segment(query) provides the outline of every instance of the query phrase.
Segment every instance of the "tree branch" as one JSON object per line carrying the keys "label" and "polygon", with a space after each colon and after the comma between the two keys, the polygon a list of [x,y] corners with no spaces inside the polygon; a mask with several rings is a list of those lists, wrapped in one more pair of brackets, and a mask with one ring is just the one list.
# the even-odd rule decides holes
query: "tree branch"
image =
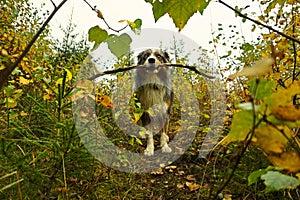
{"label": "tree branch", "polygon": [[273,31],[274,32],[286,38],[299,44],[300,44],[300,41],[295,38],[292,37],[277,30],[270,26],[264,24],[259,21],[253,19],[249,17],[244,14],[243,14],[239,11],[235,9],[221,0],[217,1],[227,7],[233,11],[241,17],[253,22],[254,23],[258,25],[263,26],[263,27]]}
{"label": "tree branch", "polygon": [[[96,8],[96,6],[92,7],[90,3],[86,0],[83,0],[93,11],[97,13],[98,17],[103,20],[103,21],[108,28],[109,29],[113,31],[118,33],[123,30],[127,28],[128,26],[128,24],[122,28],[120,29],[115,29],[110,26],[105,19],[102,14],[101,11]],[[99,15],[100,13],[100,17]]]}
{"label": "tree branch", "polygon": [[[104,75],[114,74],[120,72],[128,71],[137,68],[148,68],[144,65],[132,65],[134,66],[129,66],[125,68],[119,68],[111,70],[109,70],[99,73],[88,78],[88,80],[93,80]],[[170,67],[174,67],[185,68],[195,72],[195,73],[210,79],[214,79],[216,77],[209,75],[208,75],[204,73],[197,70],[196,66],[189,66],[181,64],[180,64],[164,63],[166,64],[158,65],[157,68],[166,66]]]}
{"label": "tree branch", "polygon": [[7,80],[9,76],[22,60],[27,54],[28,53],[30,49],[49,23],[50,21],[56,13],[67,1],[68,0],[63,0],[57,7],[56,5],[54,9],[52,12],[35,35],[33,37],[26,47],[22,53],[14,63],[9,66],[8,66],[3,70],[0,73],[0,88],[2,88],[2,87]]}

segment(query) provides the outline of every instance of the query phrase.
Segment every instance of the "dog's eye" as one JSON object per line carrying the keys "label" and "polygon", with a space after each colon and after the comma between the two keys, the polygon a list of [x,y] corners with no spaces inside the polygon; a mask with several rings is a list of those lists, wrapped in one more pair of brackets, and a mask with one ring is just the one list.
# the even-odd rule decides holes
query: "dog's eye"
{"label": "dog's eye", "polygon": [[157,58],[160,60],[164,58],[160,55],[157,55]]}
{"label": "dog's eye", "polygon": [[150,55],[146,54],[143,56],[144,60],[146,60],[149,56]]}

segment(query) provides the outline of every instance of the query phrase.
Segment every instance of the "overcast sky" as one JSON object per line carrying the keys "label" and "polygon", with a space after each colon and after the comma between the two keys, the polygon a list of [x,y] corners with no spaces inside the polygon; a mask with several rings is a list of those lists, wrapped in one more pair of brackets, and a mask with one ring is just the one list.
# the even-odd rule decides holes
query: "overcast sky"
{"label": "overcast sky", "polygon": [[[211,32],[217,29],[220,22],[226,28],[230,24],[236,25],[243,34],[247,40],[251,40],[256,37],[250,30],[252,24],[249,22],[245,23],[241,23],[241,18],[236,18],[233,12],[219,3],[212,0],[202,16],[199,12],[193,16],[181,32],[181,33],[193,40],[205,49],[212,49],[212,46],[208,42],[212,39]],[[125,26],[117,21],[124,19],[133,21],[137,18],[142,19],[143,23],[142,28],[162,28],[174,31],[178,31],[168,14],[159,19],[157,23],[154,22],[151,5],[142,0],[87,0],[93,6],[97,6],[98,9],[101,10],[107,22],[113,27],[117,29]],[[77,32],[85,34],[87,36],[88,29],[96,25],[100,25],[103,29],[107,27],[105,25],[88,6],[83,0],[69,0],[59,11],[50,23],[54,35],[59,37],[62,33],[60,32],[58,27],[67,23],[73,12],[73,21],[77,26]],[[258,10],[258,6],[249,0],[228,0],[225,2],[233,6],[245,7],[247,5],[251,5],[246,11],[251,11]],[[50,0],[30,0],[35,6],[40,7],[40,4],[44,3],[47,5],[43,8],[52,11],[53,7]],[[60,4],[60,0],[53,0],[56,4]],[[220,51],[226,52],[226,49],[220,49]]]}

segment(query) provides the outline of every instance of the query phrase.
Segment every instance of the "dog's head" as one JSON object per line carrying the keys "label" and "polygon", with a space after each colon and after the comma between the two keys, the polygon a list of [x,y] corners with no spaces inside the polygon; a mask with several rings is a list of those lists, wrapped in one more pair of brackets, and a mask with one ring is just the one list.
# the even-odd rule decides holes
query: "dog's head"
{"label": "dog's head", "polygon": [[154,66],[169,62],[169,56],[167,53],[160,50],[155,50],[149,49],[142,52],[138,55],[138,64],[141,65]]}

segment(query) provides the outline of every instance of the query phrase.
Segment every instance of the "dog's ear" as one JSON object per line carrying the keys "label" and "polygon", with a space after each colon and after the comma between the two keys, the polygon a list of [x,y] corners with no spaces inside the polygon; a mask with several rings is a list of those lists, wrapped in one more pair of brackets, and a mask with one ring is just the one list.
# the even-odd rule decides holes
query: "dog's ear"
{"label": "dog's ear", "polygon": [[169,61],[170,63],[170,58],[168,53],[166,52],[164,52],[164,56],[168,63]]}
{"label": "dog's ear", "polygon": [[142,53],[139,53],[137,57],[138,61],[139,66],[141,63],[142,65],[142,60],[141,60],[144,52],[140,52]]}

